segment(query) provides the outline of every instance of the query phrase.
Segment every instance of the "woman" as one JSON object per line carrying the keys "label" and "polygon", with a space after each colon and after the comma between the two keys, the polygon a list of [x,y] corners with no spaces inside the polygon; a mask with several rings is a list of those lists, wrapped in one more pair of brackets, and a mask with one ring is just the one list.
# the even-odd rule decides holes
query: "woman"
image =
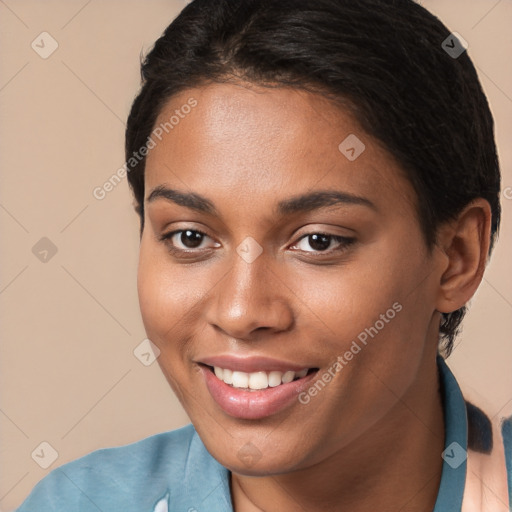
{"label": "woman", "polygon": [[443,358],[449,355],[468,302],[479,285],[500,224],[500,175],[490,111],[464,44],[425,9],[409,0],[195,0],[172,22],[142,64],[143,86],[131,109],[126,132],[128,175],[141,225],[138,286],[141,311],[147,334],[158,350],[160,366],[193,424],[125,446],[97,451],[53,471],[35,489],[18,511],[278,511],[506,511],[510,502],[511,421],[496,424],[465,400]]}

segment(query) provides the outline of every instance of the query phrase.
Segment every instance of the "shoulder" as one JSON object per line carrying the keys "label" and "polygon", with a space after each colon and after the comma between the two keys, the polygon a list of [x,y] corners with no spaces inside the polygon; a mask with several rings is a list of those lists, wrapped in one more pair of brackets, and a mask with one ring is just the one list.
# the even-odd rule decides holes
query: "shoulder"
{"label": "shoulder", "polygon": [[137,442],[122,446],[97,450],[87,455],[58,467],[37,484],[29,496],[16,512],[23,512],[42,510],[56,512],[111,510],[153,510],[155,497],[162,496],[172,488],[181,484],[191,444],[196,433],[191,424],[179,429],[151,436]]}
{"label": "shoulder", "polygon": [[501,422],[501,435],[503,440],[505,453],[505,461],[507,473],[508,494],[509,502],[509,506],[512,510],[512,415],[507,418],[503,418]]}
{"label": "shoulder", "polygon": [[512,417],[502,417],[486,413],[483,409],[466,400],[468,427],[467,465],[466,487],[462,511],[467,512],[479,511],[508,512],[512,502]]}
{"label": "shoulder", "polygon": [[509,412],[505,412],[506,406],[497,414],[488,413],[492,408],[488,400],[476,393],[472,388],[460,385],[444,361],[439,359],[443,392],[442,396],[445,413],[446,434],[456,434],[460,448],[459,463],[455,466],[448,463],[447,474],[452,473],[451,469],[463,468],[464,478],[461,512],[508,512],[512,504],[512,418]]}

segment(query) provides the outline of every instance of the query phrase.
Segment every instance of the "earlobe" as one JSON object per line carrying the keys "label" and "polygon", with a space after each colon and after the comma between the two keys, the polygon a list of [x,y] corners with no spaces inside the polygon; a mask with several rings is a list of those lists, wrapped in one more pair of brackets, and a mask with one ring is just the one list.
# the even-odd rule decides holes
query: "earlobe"
{"label": "earlobe", "polygon": [[443,251],[447,258],[447,266],[441,276],[436,310],[445,313],[450,313],[464,306],[473,296],[483,277],[489,250],[491,225],[491,209],[489,204],[485,199],[479,198],[469,203],[456,218],[440,228],[438,234],[438,247]]}

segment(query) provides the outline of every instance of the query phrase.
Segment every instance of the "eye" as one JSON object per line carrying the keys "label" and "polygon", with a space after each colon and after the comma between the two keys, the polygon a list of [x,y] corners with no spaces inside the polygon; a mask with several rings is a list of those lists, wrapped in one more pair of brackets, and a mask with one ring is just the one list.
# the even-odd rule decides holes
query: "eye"
{"label": "eye", "polygon": [[[160,240],[166,242],[169,247],[169,250],[174,253],[183,252],[190,252],[199,249],[209,248],[202,246],[203,242],[211,237],[200,231],[189,229],[184,229],[180,230],[176,230],[161,236]],[[216,247],[221,246],[218,243]]]}
{"label": "eye", "polygon": [[[319,252],[325,254],[329,254],[335,252],[341,252],[347,249],[352,244],[356,241],[354,238],[340,236],[322,233],[311,233],[303,236],[299,240],[292,248],[297,248],[302,251],[312,253]],[[313,250],[308,250],[308,246]],[[334,241],[334,249],[332,247]]]}

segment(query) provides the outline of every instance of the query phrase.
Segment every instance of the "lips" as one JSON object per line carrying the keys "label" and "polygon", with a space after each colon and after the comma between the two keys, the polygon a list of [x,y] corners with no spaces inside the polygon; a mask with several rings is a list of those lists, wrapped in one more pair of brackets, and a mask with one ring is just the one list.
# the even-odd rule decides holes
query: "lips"
{"label": "lips", "polygon": [[[230,416],[242,419],[261,419],[277,413],[294,404],[300,405],[297,399],[298,395],[309,386],[311,381],[317,373],[318,368],[262,357],[241,358],[227,355],[202,358],[199,364],[206,386],[212,398],[221,409]],[[276,382],[279,376],[280,383]]]}

